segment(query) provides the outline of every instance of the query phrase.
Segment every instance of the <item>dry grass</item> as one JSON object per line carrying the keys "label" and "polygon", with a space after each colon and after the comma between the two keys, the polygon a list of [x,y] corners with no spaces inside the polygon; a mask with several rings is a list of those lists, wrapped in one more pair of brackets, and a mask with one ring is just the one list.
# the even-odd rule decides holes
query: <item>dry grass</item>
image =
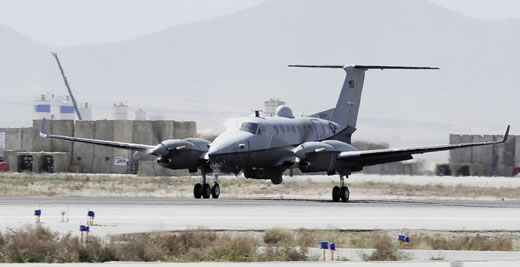
{"label": "dry grass", "polygon": [[350,248],[377,248],[380,237],[393,237],[393,243],[398,244],[397,239],[398,235],[404,234],[410,236],[411,241],[410,245],[410,249],[442,250],[472,250],[503,251],[520,250],[520,232],[455,232],[433,231],[420,230],[408,231],[385,231],[381,230],[367,231],[356,231],[332,229],[324,230],[308,230],[304,229],[292,230],[281,228],[274,228],[264,231],[264,243],[271,246],[310,247],[316,246],[322,240],[326,240],[335,243],[337,247]]}
{"label": "dry grass", "polygon": [[242,262],[265,261],[290,261],[294,260],[303,261],[308,259],[306,248],[276,247],[268,247],[263,250],[259,249],[260,240],[247,232],[236,235],[226,233],[218,235],[214,232],[200,229],[192,230],[176,233],[164,233],[112,236],[103,241],[96,237],[90,236],[83,243],[79,238],[68,235],[61,235],[41,226],[27,226],[25,228],[0,235],[0,262],[12,262],[16,263],[35,262],[55,263],[74,262],[138,261],[166,261],[185,262],[214,261],[231,262],[238,261]]}
{"label": "dry grass", "polygon": [[[240,261],[244,262],[265,261],[297,261],[314,260],[308,254],[308,247],[317,247],[321,239],[336,243],[337,248],[375,248],[374,252],[363,256],[364,260],[386,261],[391,260],[407,260],[406,254],[398,248],[397,233],[390,231],[341,231],[333,229],[327,230],[292,230],[277,228],[258,233],[248,232],[218,232],[201,229],[197,229],[173,233],[159,233],[110,236],[105,239],[89,236],[84,243],[79,238],[69,235],[61,235],[41,226],[27,226],[18,230],[0,233],[0,262],[44,262],[49,263],[80,262],[133,261],[163,261],[186,262],[212,261],[227,262]],[[407,233],[411,238],[410,249],[454,250],[505,250],[520,249],[512,244],[519,239],[518,233],[484,233],[424,232]]]}
{"label": "dry grass", "polygon": [[[193,185],[201,180],[197,177],[163,177],[159,178],[119,175],[43,174],[18,173],[0,173],[0,196],[116,196],[139,197],[192,197]],[[358,183],[351,185],[353,193],[361,195],[384,195],[412,197],[453,197],[457,198],[464,197],[470,198],[485,197],[515,199],[520,199],[520,188],[500,188],[456,185],[456,186],[435,184],[423,185],[414,185],[397,183],[377,182]],[[246,179],[220,179],[221,188],[225,188],[226,197],[259,197],[263,198],[268,197],[278,198],[299,196],[304,197],[312,197],[329,198],[331,187],[336,184],[328,181],[319,182],[308,179],[304,179],[297,181],[287,181],[279,185],[272,185],[270,181]]]}
{"label": "dry grass", "polygon": [[409,237],[413,240],[410,247],[414,249],[453,250],[465,250],[488,251],[508,251],[513,250],[513,240],[518,239],[513,236],[505,234],[499,234],[489,235],[477,233],[478,234],[449,235],[436,234],[432,235],[420,234],[414,234]]}
{"label": "dry grass", "polygon": [[407,258],[404,253],[399,250],[397,246],[388,235],[384,234],[375,234],[373,237],[373,242],[375,242],[375,251],[369,254],[362,255],[363,260],[368,261],[391,261],[406,260]]}

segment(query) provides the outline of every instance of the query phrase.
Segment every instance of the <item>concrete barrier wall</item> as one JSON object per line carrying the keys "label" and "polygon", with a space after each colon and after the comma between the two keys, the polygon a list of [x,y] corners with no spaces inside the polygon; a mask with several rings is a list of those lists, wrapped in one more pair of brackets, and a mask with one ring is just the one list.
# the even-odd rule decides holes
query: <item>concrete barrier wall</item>
{"label": "concrete barrier wall", "polygon": [[[514,168],[515,159],[514,158],[516,143],[516,138],[509,138],[506,143],[497,145],[493,145],[493,154],[497,157],[495,161],[495,166],[494,172],[493,170],[494,175],[501,176],[512,176]],[[502,140],[503,136],[494,136],[495,140],[498,141]]]}
{"label": "concrete barrier wall", "polygon": [[[94,145],[94,154],[93,173],[112,173],[113,160],[113,148],[99,145]],[[103,120],[95,121],[95,139],[110,140],[114,140],[114,125],[113,121]]]}
{"label": "concrete barrier wall", "polygon": [[21,150],[22,144],[22,129],[20,128],[8,128],[6,129],[5,130],[5,150],[17,150],[17,151]]}
{"label": "concrete barrier wall", "polygon": [[512,136],[509,138],[514,138],[515,140],[515,146],[514,163],[514,167],[519,168],[520,168],[520,136]]}
{"label": "concrete barrier wall", "polygon": [[[74,120],[51,120],[47,122],[52,128],[48,131],[55,135],[74,136]],[[51,152],[66,152],[72,154],[73,146],[73,142],[61,140],[53,139],[51,141]]]}
{"label": "concrete barrier wall", "polygon": [[32,128],[29,127],[25,128],[8,128],[4,129],[5,131],[5,150],[28,151],[32,151],[33,147],[33,141]]}
{"label": "concrete barrier wall", "polygon": [[32,128],[28,127],[26,128],[21,128],[22,130],[22,139],[21,150],[24,151],[33,151],[33,137]]}
{"label": "concrete barrier wall", "polygon": [[[113,121],[114,125],[114,132],[113,136],[115,141],[126,142],[133,142],[133,137],[134,121],[116,120]],[[113,151],[112,168],[111,172],[115,173],[119,173],[123,174],[128,173],[129,169],[129,165],[123,165],[124,161],[118,160],[116,164],[116,159],[125,159],[126,162],[132,159],[132,155],[133,151],[131,151],[124,149],[120,149],[114,148]]]}
{"label": "concrete barrier wall", "polygon": [[[472,161],[472,149],[470,148],[462,148],[464,149],[459,149],[451,150],[450,153],[450,157],[449,159],[450,163],[471,163]],[[473,142],[473,136],[471,135],[457,135],[451,134],[450,137],[450,144],[454,144],[467,143]]]}
{"label": "concrete barrier wall", "polygon": [[[42,121],[40,120],[33,120],[33,128],[32,126],[33,134],[33,147],[32,151],[37,151],[35,152],[44,151],[48,151],[48,152],[52,151],[51,148],[51,140],[49,139],[40,137],[40,132]],[[48,120],[46,126],[46,131],[50,133],[51,128]]]}
{"label": "concrete barrier wall", "polygon": [[185,121],[181,122],[175,121],[174,126],[174,138],[181,139],[191,137],[195,137],[197,133],[197,130],[196,123],[192,121]]}
{"label": "concrete barrier wall", "polygon": [[[472,147],[473,152],[472,153],[472,159],[471,163],[480,164],[482,167],[482,174],[485,176],[490,176],[494,175],[493,173],[494,167],[497,164],[493,162],[497,158],[493,152],[493,146],[486,146]],[[478,142],[493,141],[495,140],[494,136],[490,135],[479,136],[474,134],[472,142]]]}
{"label": "concrete barrier wall", "polygon": [[139,170],[137,174],[137,175],[142,176],[150,176],[154,177],[161,176],[185,176],[189,175],[189,174],[188,170],[173,170],[161,167],[154,161],[140,161],[139,164]]}
{"label": "concrete barrier wall", "polygon": [[[37,152],[41,151],[56,152],[63,152],[72,153],[73,147],[72,142],[62,140],[48,139],[40,137],[41,120],[33,120],[32,135],[32,150]],[[57,135],[74,136],[74,120],[48,120],[46,126],[46,131],[52,134]]]}
{"label": "concrete barrier wall", "polygon": [[152,144],[158,144],[162,141],[170,139],[178,138],[174,133],[174,124],[178,123],[177,122],[171,121],[152,121],[152,131],[153,135]]}
{"label": "concrete barrier wall", "polygon": [[[94,172],[93,164],[95,155],[94,154],[94,145],[84,143],[74,142],[73,147],[72,164],[75,165],[80,166],[80,172],[85,173],[90,173]],[[76,121],[74,128],[74,137],[95,138],[96,122],[94,121]]]}
{"label": "concrete barrier wall", "polygon": [[16,172],[18,169],[18,164],[17,153],[19,152],[12,150],[5,150],[4,153],[4,158],[8,163],[8,167],[10,172]]}
{"label": "concrete barrier wall", "polygon": [[399,175],[420,175],[424,173],[424,162],[395,162],[391,163],[378,165],[364,167],[362,173],[371,174]]}

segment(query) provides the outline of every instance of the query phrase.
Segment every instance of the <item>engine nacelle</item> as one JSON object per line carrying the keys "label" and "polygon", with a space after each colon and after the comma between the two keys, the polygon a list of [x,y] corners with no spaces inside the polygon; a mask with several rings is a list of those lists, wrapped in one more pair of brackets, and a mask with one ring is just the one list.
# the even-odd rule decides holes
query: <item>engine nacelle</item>
{"label": "engine nacelle", "polygon": [[307,142],[300,145],[293,150],[295,154],[300,160],[298,164],[299,169],[304,173],[311,172],[326,172],[330,174],[335,173],[335,170],[342,169],[348,169],[352,167],[346,162],[336,160],[338,153],[346,151],[356,151],[357,149],[346,143],[335,140],[326,140],[319,142]]}
{"label": "engine nacelle", "polygon": [[154,154],[161,156],[157,159],[157,163],[163,167],[174,169],[196,169],[203,166],[206,162],[202,159],[202,155],[208,151],[210,142],[206,140],[197,138],[188,138],[184,139],[172,139],[161,142],[154,150]]}

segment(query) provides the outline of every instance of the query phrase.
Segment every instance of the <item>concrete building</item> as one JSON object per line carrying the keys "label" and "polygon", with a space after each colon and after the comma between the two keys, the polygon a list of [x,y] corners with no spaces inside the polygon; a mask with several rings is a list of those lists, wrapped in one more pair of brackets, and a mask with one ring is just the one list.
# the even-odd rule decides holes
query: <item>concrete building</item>
{"label": "concrete building", "polygon": [[82,117],[82,120],[92,120],[92,109],[91,104],[90,106],[88,102],[83,102],[85,103],[80,104],[78,108],[80,113]]}
{"label": "concrete building", "polygon": [[59,110],[59,115],[57,118],[61,120],[74,120],[76,115],[75,113],[75,109],[71,100],[70,96],[66,95],[67,96],[58,96],[54,97],[53,102],[54,105],[56,110]]}
{"label": "concrete building", "polygon": [[[70,96],[66,95],[62,96],[56,96],[48,93],[38,96],[34,101],[34,119],[39,120],[44,118],[49,119],[74,120],[76,115],[74,107],[72,102]],[[85,113],[89,113],[86,110]]]}
{"label": "concrete building", "polygon": [[42,94],[34,100],[34,114],[33,118],[37,120],[40,119],[40,120],[44,118],[46,119],[50,119],[52,118],[51,107],[51,102],[49,98],[48,94]]}
{"label": "concrete building", "polygon": [[121,102],[122,103],[116,104],[118,103],[114,103],[113,108],[113,114],[112,116],[113,120],[128,120],[128,105],[125,104]]}
{"label": "concrete building", "polygon": [[146,112],[141,109],[139,109],[135,111],[135,120],[146,120]]}
{"label": "concrete building", "polygon": [[276,99],[272,98],[270,100],[266,101],[264,101],[264,116],[267,117],[273,117],[275,114],[276,108],[281,105],[284,105],[285,103],[286,102],[282,101],[277,98]]}

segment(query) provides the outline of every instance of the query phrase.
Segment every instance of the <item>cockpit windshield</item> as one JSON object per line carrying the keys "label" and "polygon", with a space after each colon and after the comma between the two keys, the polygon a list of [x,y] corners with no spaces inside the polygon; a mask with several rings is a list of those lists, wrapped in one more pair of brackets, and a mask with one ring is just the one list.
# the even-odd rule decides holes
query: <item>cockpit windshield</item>
{"label": "cockpit windshield", "polygon": [[244,122],[239,130],[249,132],[253,134],[255,134],[257,133],[258,125],[257,123],[245,122]]}

